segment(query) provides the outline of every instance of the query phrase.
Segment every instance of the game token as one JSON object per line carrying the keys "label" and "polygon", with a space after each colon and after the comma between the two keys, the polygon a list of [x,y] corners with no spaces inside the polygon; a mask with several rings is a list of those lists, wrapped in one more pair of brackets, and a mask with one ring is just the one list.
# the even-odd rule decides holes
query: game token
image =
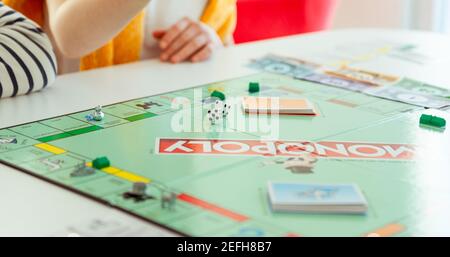
{"label": "game token", "polygon": [[425,125],[429,125],[431,123],[432,115],[430,115],[422,114],[420,118],[420,124]]}
{"label": "game token", "polygon": [[224,101],[226,97],[225,98],[225,94],[219,91],[216,90],[211,93],[211,97],[214,97],[219,99],[223,101]]}
{"label": "game token", "polygon": [[446,125],[446,120],[440,117],[424,114],[422,114],[420,118],[420,124],[422,125],[426,125],[440,128],[444,128]]}
{"label": "game token", "polygon": [[168,208],[169,210],[173,210],[176,202],[177,194],[173,192],[164,192],[161,197],[161,208],[165,209]]}
{"label": "game token", "polygon": [[94,121],[93,114],[88,114],[90,115],[86,115],[85,118],[87,121]]}
{"label": "game token", "polygon": [[149,199],[154,199],[154,197],[149,195],[147,195],[146,191],[147,187],[147,184],[142,182],[134,182],[133,185],[132,190],[123,194],[123,197],[126,199],[133,198],[136,202],[141,201],[143,201]]}
{"label": "game token", "polygon": [[99,121],[103,120],[104,116],[104,113],[102,111],[102,105],[101,107],[100,105],[96,107],[94,113],[92,115],[93,120],[98,121]]}
{"label": "game token", "polygon": [[135,195],[141,196],[145,195],[146,187],[147,187],[146,183],[141,182],[137,182],[133,184],[132,193]]}
{"label": "game token", "polygon": [[160,104],[152,101],[147,101],[149,102],[145,102],[141,104],[136,104],[136,106],[141,108],[145,110],[151,109],[154,106],[160,107],[164,106]]}
{"label": "game token", "polygon": [[16,138],[0,138],[0,144],[17,144],[18,142]]}
{"label": "game token", "polygon": [[290,171],[294,174],[311,174],[315,171],[313,171],[315,164],[318,160],[316,157],[310,154],[306,154],[294,157],[290,157],[286,159],[284,158],[277,158],[264,161],[262,164],[264,166],[273,164],[278,165],[282,164],[284,168]]}
{"label": "game token", "polygon": [[446,126],[446,120],[440,117],[433,116],[433,118],[431,120],[431,125],[434,126],[442,128]]}
{"label": "game token", "polygon": [[247,90],[251,93],[256,93],[260,91],[260,84],[257,82],[250,82],[249,85],[249,90]]}
{"label": "game token", "polygon": [[308,174],[313,173],[313,169],[315,164],[318,160],[314,157],[309,155],[305,155],[305,156],[296,157],[292,157],[287,159],[284,164],[284,167],[292,172],[292,173],[297,174]]}
{"label": "game token", "polygon": [[101,169],[106,168],[110,166],[110,162],[108,158],[106,157],[98,157],[100,158],[96,158],[92,163],[94,168],[99,169]]}
{"label": "game token", "polygon": [[82,162],[76,166],[75,170],[69,175],[72,177],[82,177],[91,175],[95,173],[95,169],[86,165],[86,162],[82,161],[84,162]]}

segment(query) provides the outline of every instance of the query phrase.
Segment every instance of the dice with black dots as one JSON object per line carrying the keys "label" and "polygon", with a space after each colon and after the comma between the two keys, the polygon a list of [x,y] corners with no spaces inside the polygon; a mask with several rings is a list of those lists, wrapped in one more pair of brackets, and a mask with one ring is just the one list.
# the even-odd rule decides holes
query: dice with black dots
{"label": "dice with black dots", "polygon": [[226,118],[228,115],[231,108],[231,105],[226,103],[222,101],[217,100],[214,104],[211,109],[208,110],[208,119],[211,123],[213,125]]}

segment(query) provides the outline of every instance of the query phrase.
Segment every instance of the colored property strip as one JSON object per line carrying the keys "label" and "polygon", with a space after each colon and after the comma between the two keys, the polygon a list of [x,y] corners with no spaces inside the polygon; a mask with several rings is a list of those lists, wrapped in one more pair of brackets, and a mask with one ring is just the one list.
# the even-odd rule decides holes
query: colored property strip
{"label": "colored property strip", "polygon": [[380,228],[365,235],[367,237],[387,237],[392,236],[401,232],[405,230],[405,228],[403,225],[395,223],[392,223]]}
{"label": "colored property strip", "polygon": [[125,171],[121,171],[112,175],[129,181],[134,183],[138,182],[149,183],[152,181],[149,179],[138,175]]}
{"label": "colored property strip", "polygon": [[58,155],[62,154],[66,152],[66,150],[59,148],[49,144],[43,143],[39,144],[33,145],[38,148],[54,154],[57,155]]}
{"label": "colored property strip", "polygon": [[67,137],[71,137],[72,135],[68,133],[59,133],[61,134],[57,134],[40,138],[36,139],[39,141],[45,143],[60,139],[67,138]]}
{"label": "colored property strip", "polygon": [[[45,143],[65,138],[78,135],[84,134],[103,129],[103,127],[95,125],[92,125],[87,127],[73,130],[64,132],[57,134],[40,138],[36,139],[39,141]],[[157,116],[158,115],[150,112],[146,112],[138,115],[132,116],[125,118],[124,119],[130,122],[133,122],[153,117]]]}
{"label": "colored property strip", "polygon": [[125,118],[127,120],[131,122],[137,121],[153,117],[158,116],[155,114],[150,112],[146,112],[146,113],[141,114]]}
{"label": "colored property strip", "polygon": [[66,133],[68,133],[74,136],[77,135],[79,135],[95,131],[103,129],[102,127],[93,125],[95,126],[91,126],[79,129],[73,130]]}
{"label": "colored property strip", "polygon": [[41,138],[36,139],[41,142],[45,143],[69,137],[83,134],[91,132],[102,129],[104,128],[97,126],[90,126],[88,127],[87,127],[70,131]]}
{"label": "colored property strip", "polygon": [[352,103],[348,102],[338,99],[332,99],[328,100],[328,102],[338,104],[344,106],[350,107],[353,108],[357,107],[359,105]]}
{"label": "colored property strip", "polygon": [[[126,171],[120,169],[116,167],[111,166],[106,168],[101,169],[102,171],[106,173],[120,178],[131,182],[133,183],[138,182],[149,183],[152,181],[151,180],[145,177],[137,175],[133,173]],[[88,162],[90,163],[87,163],[87,166],[92,167],[92,162]]]}
{"label": "colored property strip", "polygon": [[183,193],[179,195],[178,194],[178,199],[182,201],[186,202],[199,207],[210,211],[229,218],[238,222],[243,222],[248,220],[249,218],[231,211],[212,204],[204,201],[195,197]]}

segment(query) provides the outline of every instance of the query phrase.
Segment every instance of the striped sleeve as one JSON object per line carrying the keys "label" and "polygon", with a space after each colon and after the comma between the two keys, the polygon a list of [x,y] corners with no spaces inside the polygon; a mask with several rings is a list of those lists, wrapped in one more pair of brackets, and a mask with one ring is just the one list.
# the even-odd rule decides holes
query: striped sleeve
{"label": "striped sleeve", "polygon": [[54,82],[57,72],[56,60],[51,43],[46,34],[34,23],[0,2],[0,98],[9,97],[26,94],[43,89]]}

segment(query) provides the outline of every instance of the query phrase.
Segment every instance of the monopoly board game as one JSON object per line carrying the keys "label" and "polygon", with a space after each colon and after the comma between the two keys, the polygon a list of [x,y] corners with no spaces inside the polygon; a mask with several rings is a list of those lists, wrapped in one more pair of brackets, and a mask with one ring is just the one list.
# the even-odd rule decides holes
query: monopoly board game
{"label": "monopoly board game", "polygon": [[[133,100],[102,107],[106,117],[102,121],[86,120],[89,110],[21,125],[0,130],[0,162],[22,171],[117,208],[185,235],[196,236],[398,236],[419,234],[415,227],[419,208],[413,198],[419,194],[413,178],[419,173],[415,159],[422,143],[417,138],[425,137],[448,138],[448,131],[437,132],[419,128],[418,119],[425,110],[421,107],[306,81],[294,79],[287,76],[262,72],[250,76],[169,93]],[[368,212],[362,215],[293,213],[274,212],[267,201],[267,181],[326,183],[352,183],[358,185],[368,202]],[[205,117],[209,104],[211,91],[220,90],[230,99],[249,95],[248,83],[258,81],[262,86],[258,96],[303,97],[313,102],[319,112],[316,116],[282,115],[278,116],[266,115],[267,120],[258,128],[255,115],[243,113],[238,103],[231,110],[246,118],[244,123],[227,120],[212,126]],[[84,162],[90,163],[100,156],[106,156],[111,162],[109,166],[86,176],[72,176],[74,169]],[[125,197],[135,182],[147,182],[149,198],[139,201]],[[303,160],[305,156],[316,159],[313,169],[306,171],[292,170],[288,163]],[[175,205],[168,209],[161,205],[161,188],[176,194]],[[181,113],[180,106],[187,107]]]}

